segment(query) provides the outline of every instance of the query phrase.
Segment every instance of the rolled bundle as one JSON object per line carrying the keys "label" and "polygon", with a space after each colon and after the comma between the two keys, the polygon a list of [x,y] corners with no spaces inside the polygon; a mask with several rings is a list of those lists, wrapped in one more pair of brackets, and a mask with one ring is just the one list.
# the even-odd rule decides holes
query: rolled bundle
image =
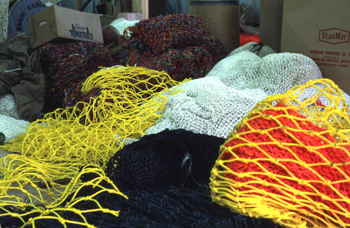
{"label": "rolled bundle", "polygon": [[128,28],[124,34],[129,44],[125,47],[115,56],[119,63],[123,65],[140,66],[160,71],[164,70],[174,79],[180,81],[190,77],[195,78],[205,76],[214,65],[218,61],[226,56],[227,52],[219,40],[211,35],[203,20],[198,16],[183,14],[172,14],[174,15],[160,16],[146,20],[142,20],[134,26]]}

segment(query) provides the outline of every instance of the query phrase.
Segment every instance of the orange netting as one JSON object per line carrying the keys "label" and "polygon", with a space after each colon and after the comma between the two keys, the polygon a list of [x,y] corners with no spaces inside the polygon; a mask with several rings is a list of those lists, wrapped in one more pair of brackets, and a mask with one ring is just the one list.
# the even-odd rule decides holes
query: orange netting
{"label": "orange netting", "polygon": [[[214,201],[235,211],[253,217],[269,218],[275,222],[288,227],[350,227],[350,166],[349,119],[348,108],[341,90],[331,81],[327,79],[320,79],[301,86],[297,86],[282,95],[273,95],[261,102],[239,123],[221,148],[219,157],[212,171],[211,181],[212,197]],[[311,96],[304,96],[312,90]]]}

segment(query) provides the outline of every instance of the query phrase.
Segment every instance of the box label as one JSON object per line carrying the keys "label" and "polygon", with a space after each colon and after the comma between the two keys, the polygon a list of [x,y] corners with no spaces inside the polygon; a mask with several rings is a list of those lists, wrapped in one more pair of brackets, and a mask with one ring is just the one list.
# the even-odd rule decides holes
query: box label
{"label": "box label", "polygon": [[320,66],[335,67],[346,68],[350,68],[350,52],[348,51],[332,51],[314,50],[310,50],[309,55],[316,63],[316,64]]}
{"label": "box label", "polygon": [[337,44],[348,43],[349,41],[349,34],[350,32],[348,31],[336,28],[331,28],[329,29],[324,29],[319,31],[319,36],[318,40],[329,44]]}
{"label": "box label", "polygon": [[88,27],[82,26],[78,23],[74,24],[72,24],[72,28],[69,30],[71,37],[75,38],[79,38],[84,39],[93,40],[93,35],[90,31]]}

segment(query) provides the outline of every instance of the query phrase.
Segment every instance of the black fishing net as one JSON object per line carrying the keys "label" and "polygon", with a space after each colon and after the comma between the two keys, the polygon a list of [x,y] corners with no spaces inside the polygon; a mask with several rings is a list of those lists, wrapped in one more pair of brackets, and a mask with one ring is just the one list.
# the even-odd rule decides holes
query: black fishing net
{"label": "black fishing net", "polygon": [[[165,188],[149,190],[134,190],[125,192],[129,199],[107,193],[99,194],[96,198],[103,207],[115,210],[120,210],[119,218],[103,212],[86,214],[85,216],[89,223],[100,228],[110,228],[114,227],[127,228],[180,228],[185,227],[198,228],[281,228],[270,220],[253,218],[237,214],[224,207],[219,206],[211,201],[210,193],[210,189],[206,187],[190,188],[186,188],[170,186]],[[57,220],[43,219],[35,223],[35,228],[62,228],[63,226]],[[2,227],[20,227],[21,222],[16,222],[16,218],[2,218],[1,223]],[[82,219],[76,214],[65,211],[59,214],[62,218],[72,220],[80,221]],[[90,207],[89,203],[83,202],[76,205],[76,208],[82,210],[88,210]],[[81,190],[82,195],[89,195],[94,191],[88,188],[85,193]],[[68,228],[82,228],[82,226],[78,225],[70,224]]]}
{"label": "black fishing net", "polygon": [[209,181],[210,172],[218,156],[219,147],[224,143],[225,139],[207,135],[197,134],[184,130],[165,130],[157,134],[145,136],[138,141],[125,147],[114,155],[107,165],[106,174],[118,187],[122,191],[140,189],[151,189],[164,187],[172,185],[177,186],[184,186],[207,185]]}
{"label": "black fishing net", "polygon": [[[252,218],[233,213],[227,209],[211,202],[210,194],[208,188],[184,188],[171,186],[166,188],[146,191],[141,190],[137,191],[130,191],[126,192],[129,198],[128,200],[121,197],[104,194],[99,195],[98,200],[105,207],[116,210],[121,210],[119,217],[115,217],[104,213],[90,213],[85,216],[88,222],[94,226],[104,228],[115,227],[128,228],[147,227],[151,228],[158,227],[170,228],[185,227],[189,227],[208,228],[212,227],[229,228],[278,228],[278,225],[269,220]],[[36,221],[35,228],[59,228],[64,227],[57,220],[45,219]],[[5,218],[1,221],[2,227],[20,227],[20,222],[13,218]],[[78,215],[66,211],[58,214],[65,219],[80,221],[81,219]],[[77,205],[77,208],[87,210],[90,208],[88,204],[83,203]],[[68,228],[80,228],[83,226],[70,224]]]}

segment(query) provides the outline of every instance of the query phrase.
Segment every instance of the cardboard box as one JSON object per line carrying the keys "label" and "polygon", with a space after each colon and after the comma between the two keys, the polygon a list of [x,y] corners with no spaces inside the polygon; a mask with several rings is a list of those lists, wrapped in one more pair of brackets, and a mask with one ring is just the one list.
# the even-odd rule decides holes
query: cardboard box
{"label": "cardboard box", "polygon": [[103,43],[102,30],[100,20],[100,16],[96,14],[82,12],[66,8],[56,6],[52,6],[40,12],[29,18],[28,19],[28,23],[30,34],[32,47],[34,48],[48,42],[63,38],[73,40],[86,41],[98,43]]}
{"label": "cardboard box", "polygon": [[339,0],[335,1],[323,0],[284,0],[284,7],[282,31],[282,43],[281,50],[284,52],[293,52],[303,54],[313,59],[319,67],[323,76],[332,79],[342,89],[350,95],[350,26],[349,21],[350,17],[349,12],[350,4],[350,0]]}
{"label": "cardboard box", "polygon": [[277,52],[281,52],[281,39],[282,27],[283,5],[283,0],[261,0],[260,7],[260,29],[259,27],[260,40],[263,44],[268,46]]}
{"label": "cardboard box", "polygon": [[231,51],[239,47],[240,38],[239,15],[239,4],[235,1],[227,1],[227,3],[221,3],[201,1],[192,1],[190,8],[190,14],[197,15],[203,18],[203,19],[208,26],[211,33],[220,40],[223,44],[225,48]]}

